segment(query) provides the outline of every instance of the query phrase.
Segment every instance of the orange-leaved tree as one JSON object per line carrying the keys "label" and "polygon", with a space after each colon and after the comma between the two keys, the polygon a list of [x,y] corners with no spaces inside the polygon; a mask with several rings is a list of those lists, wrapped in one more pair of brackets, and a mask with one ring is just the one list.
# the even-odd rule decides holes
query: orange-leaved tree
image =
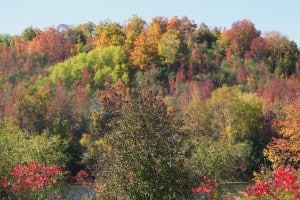
{"label": "orange-leaved tree", "polygon": [[286,111],[286,117],[282,120],[277,120],[274,124],[278,129],[279,137],[274,139],[267,147],[264,151],[265,156],[270,160],[275,168],[281,165],[285,165],[289,164],[296,168],[300,168],[300,98],[296,99],[291,105],[285,107]]}

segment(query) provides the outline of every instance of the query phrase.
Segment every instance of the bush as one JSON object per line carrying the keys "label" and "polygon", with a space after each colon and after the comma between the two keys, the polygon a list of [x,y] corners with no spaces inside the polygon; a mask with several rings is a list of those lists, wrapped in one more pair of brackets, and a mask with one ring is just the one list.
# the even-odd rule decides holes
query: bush
{"label": "bush", "polygon": [[248,196],[255,199],[258,198],[270,199],[277,200],[281,199],[290,200],[299,199],[300,197],[300,184],[299,177],[297,177],[296,170],[289,166],[285,166],[287,167],[281,167],[273,171],[271,180],[263,181],[259,181],[254,185],[247,188],[246,192]]}
{"label": "bush", "polygon": [[[47,166],[33,162],[23,165],[17,165],[11,169],[9,173],[0,177],[0,192],[1,196],[9,198],[26,199],[46,199],[50,193],[50,191],[54,191],[59,182],[62,177],[62,172],[59,166]],[[53,193],[50,194],[54,195]]]}
{"label": "bush", "polygon": [[0,176],[9,173],[9,170],[18,164],[24,164],[32,162],[37,162],[41,164],[48,165],[56,165],[61,167],[65,169],[71,157],[68,152],[70,152],[69,147],[70,140],[66,139],[63,139],[59,136],[55,136],[45,133],[41,135],[30,135],[22,132],[11,123],[7,122],[5,126],[0,130]]}

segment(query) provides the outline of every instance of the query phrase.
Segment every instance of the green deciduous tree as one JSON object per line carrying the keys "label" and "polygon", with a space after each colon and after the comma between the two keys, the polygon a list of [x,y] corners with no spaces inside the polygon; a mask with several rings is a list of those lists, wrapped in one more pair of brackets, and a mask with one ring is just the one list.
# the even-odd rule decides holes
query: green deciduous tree
{"label": "green deciduous tree", "polygon": [[97,86],[101,88],[108,87],[116,82],[121,78],[124,82],[128,82],[128,77],[127,58],[124,50],[120,47],[112,46],[106,47],[101,47],[88,53],[81,53],[69,59],[62,63],[56,65],[49,69],[50,73],[49,78],[52,83],[56,83],[57,79],[63,82],[66,87],[72,87],[74,83],[82,82],[85,77],[83,72],[86,71],[90,77],[84,81],[89,81],[89,84],[93,86]]}
{"label": "green deciduous tree", "polygon": [[105,188],[122,198],[127,199],[180,199],[185,197],[189,191],[186,182],[188,177],[183,167],[182,144],[182,135],[168,114],[166,108],[163,103],[158,101],[148,93],[144,93],[128,102],[124,102],[120,111],[120,116],[114,125],[115,129],[112,134],[107,136],[111,147],[110,156],[99,162],[109,163],[108,167],[98,171],[98,180],[108,188]]}
{"label": "green deciduous tree", "polygon": [[[258,168],[263,159],[262,153],[267,141],[262,134],[263,119],[262,110],[262,102],[255,95],[242,93],[235,87],[224,87],[214,90],[211,96],[207,101],[193,99],[187,106],[183,129],[187,131],[191,134],[193,139],[191,143],[195,146],[195,152],[192,154],[194,165],[200,168],[201,163],[203,163],[201,175],[205,175],[204,171],[212,174],[218,178],[225,179],[230,177],[243,178],[251,175],[252,171]],[[225,160],[217,164],[221,167],[214,168],[208,163],[217,163],[220,157]],[[205,154],[210,161],[206,161],[204,157],[198,154]],[[234,174],[234,172],[229,170],[235,168],[239,173]],[[204,142],[212,140],[209,145]],[[220,171],[228,171],[229,175]]]}
{"label": "green deciduous tree", "polygon": [[11,121],[6,121],[4,127],[0,129],[0,176],[5,174],[13,167],[17,164],[23,164],[35,161],[46,165],[57,165],[63,167],[65,170],[71,157],[68,151],[70,143],[68,139],[63,139],[59,136],[52,136],[49,134],[45,133],[41,135],[30,135],[30,133],[24,133],[10,122]]}
{"label": "green deciduous tree", "polygon": [[248,167],[249,167],[249,159],[251,151],[251,147],[245,143],[234,144],[227,140],[217,140],[210,137],[205,136],[205,137],[202,136],[193,142],[194,149],[191,158],[187,162],[188,167],[192,169],[198,179],[199,177],[207,176],[213,178],[214,180],[221,181],[238,180],[244,178]]}
{"label": "green deciduous tree", "polygon": [[158,53],[163,59],[165,63],[169,65],[174,64],[179,61],[179,60],[180,40],[176,34],[171,32],[168,32],[163,35],[161,40],[158,46]]}

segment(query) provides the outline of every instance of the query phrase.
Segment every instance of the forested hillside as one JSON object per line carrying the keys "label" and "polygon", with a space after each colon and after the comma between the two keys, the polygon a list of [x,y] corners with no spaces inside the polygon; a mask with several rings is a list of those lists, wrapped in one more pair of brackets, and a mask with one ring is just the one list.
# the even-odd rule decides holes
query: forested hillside
{"label": "forested hillside", "polygon": [[60,25],[43,29],[28,27],[19,35],[0,34],[0,196],[4,199],[67,199],[69,187],[80,185],[93,191],[92,199],[199,199],[204,196],[209,199],[234,198],[239,194],[225,192],[222,184],[230,182],[247,182],[256,181],[256,185],[250,186],[241,198],[260,198],[299,199],[300,135],[300,115],[299,50],[296,44],[281,33],[274,31],[263,33],[255,27],[254,23],[246,19],[235,22],[228,28],[209,27],[203,23],[199,24],[185,17],[179,18],[155,17],[148,23],[136,15],[123,24],[107,21],[96,24],[91,22],[74,26]]}

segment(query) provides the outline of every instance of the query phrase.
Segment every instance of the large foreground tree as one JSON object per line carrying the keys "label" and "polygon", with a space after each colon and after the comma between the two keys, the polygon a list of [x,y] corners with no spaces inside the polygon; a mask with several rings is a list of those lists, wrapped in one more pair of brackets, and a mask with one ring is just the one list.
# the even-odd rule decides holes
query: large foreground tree
{"label": "large foreground tree", "polygon": [[99,171],[98,176],[100,183],[105,186],[106,191],[123,199],[181,199],[190,193],[190,188],[187,183],[190,181],[186,172],[183,167],[182,142],[182,135],[177,127],[168,113],[165,105],[150,94],[146,92],[122,104],[120,111],[120,115],[114,124],[115,128],[112,134],[106,136],[111,146],[109,156],[103,156],[100,166],[102,166]]}

